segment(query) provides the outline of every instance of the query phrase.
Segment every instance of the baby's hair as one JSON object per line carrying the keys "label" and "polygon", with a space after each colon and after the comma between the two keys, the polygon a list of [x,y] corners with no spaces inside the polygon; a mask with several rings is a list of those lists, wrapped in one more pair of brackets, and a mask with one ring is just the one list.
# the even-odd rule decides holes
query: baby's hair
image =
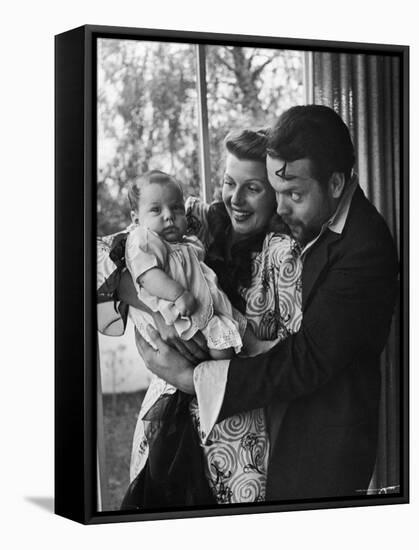
{"label": "baby's hair", "polygon": [[155,184],[159,184],[163,185],[168,184],[173,184],[177,186],[183,197],[183,190],[181,185],[175,178],[164,172],[159,170],[152,170],[140,176],[138,176],[131,181],[128,188],[128,197],[131,210],[136,211],[140,200],[141,191],[146,185]]}
{"label": "baby's hair", "polygon": [[266,159],[267,137],[269,129],[262,129],[258,130],[244,129],[245,130],[236,131],[229,133],[224,140],[224,144],[228,152],[232,154],[240,160],[252,160],[262,162],[264,163]]}

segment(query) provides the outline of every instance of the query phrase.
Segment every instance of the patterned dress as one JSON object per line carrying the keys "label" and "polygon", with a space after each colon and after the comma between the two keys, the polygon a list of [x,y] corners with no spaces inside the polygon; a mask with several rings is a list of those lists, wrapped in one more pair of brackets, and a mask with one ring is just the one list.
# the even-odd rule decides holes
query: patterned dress
{"label": "patterned dress", "polygon": [[[200,427],[198,406],[195,398],[190,406],[194,424],[200,436],[207,478],[218,504],[257,502],[265,500],[265,495],[269,449],[269,440],[264,409],[259,409],[233,416],[216,424],[209,434],[203,434]],[[289,237],[282,234],[267,233],[260,252],[255,252],[252,257],[251,283],[248,287],[239,289],[246,304],[246,316],[259,340],[276,342],[299,330],[302,317],[301,306],[301,263],[299,246]],[[131,479],[135,478],[146,462],[149,442],[158,425],[159,407],[163,406],[164,396],[172,392],[162,380],[159,388],[154,384],[153,395],[146,395],[140,413],[134,438],[131,465]],[[207,220],[208,207],[195,199],[187,199],[187,211],[189,224],[198,238],[208,246],[211,241]]]}

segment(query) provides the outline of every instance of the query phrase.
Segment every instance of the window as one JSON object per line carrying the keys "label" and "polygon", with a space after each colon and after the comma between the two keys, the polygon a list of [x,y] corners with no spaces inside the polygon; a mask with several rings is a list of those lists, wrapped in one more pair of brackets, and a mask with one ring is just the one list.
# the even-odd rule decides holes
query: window
{"label": "window", "polygon": [[[223,139],[229,131],[247,127],[268,127],[281,112],[294,104],[306,102],[305,89],[306,69],[305,54],[301,51],[235,47],[98,38],[97,59],[97,123],[98,131],[97,218],[99,235],[106,235],[125,229],[130,222],[127,194],[127,185],[132,178],[150,169],[160,169],[174,175],[183,185],[186,193],[198,196],[207,201],[220,198],[220,185],[224,168]],[[99,335],[100,369],[103,394],[104,440],[99,443],[99,452],[106,455],[106,473],[101,472],[102,510],[117,510],[128,484],[131,441],[142,398],[149,381],[149,373],[141,363],[134,341],[133,326],[128,326],[124,336],[115,338]]]}
{"label": "window", "polygon": [[175,175],[183,185],[187,193],[201,196],[210,201],[217,196],[223,169],[223,139],[229,131],[246,127],[267,127],[284,110],[292,105],[304,102],[304,53],[299,51],[221,46],[200,46],[176,43],[110,39],[98,39],[98,230],[100,234],[108,234],[124,228],[129,222],[126,187],[131,178],[148,170],[157,168]]}

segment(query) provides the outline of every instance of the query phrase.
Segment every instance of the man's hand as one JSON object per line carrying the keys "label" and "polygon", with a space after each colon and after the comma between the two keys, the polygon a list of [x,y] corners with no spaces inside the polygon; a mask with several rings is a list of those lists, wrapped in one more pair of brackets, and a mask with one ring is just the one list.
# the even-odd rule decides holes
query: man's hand
{"label": "man's hand", "polygon": [[161,338],[169,347],[175,349],[189,361],[195,365],[205,360],[209,359],[208,349],[205,338],[199,330],[192,338],[187,341],[181,339],[172,325],[167,325],[162,315],[158,312],[153,312],[152,314],[154,322]]}
{"label": "man's hand", "polygon": [[136,328],[135,330],[136,342],[138,350],[144,361],[148,369],[155,374],[185,393],[193,395],[195,394],[193,379],[194,364],[189,361],[177,351],[167,345],[162,339],[157,331],[149,325],[148,332],[150,338],[158,350],[153,349],[140,334]]}
{"label": "man's hand", "polygon": [[174,328],[166,324],[162,315],[158,312],[153,312],[138,299],[133,281],[129,272],[126,270],[122,273],[120,283],[118,289],[118,298],[131,306],[147,312],[151,315],[163,341],[183,355],[183,356],[194,364],[196,364],[209,359],[208,349],[205,338],[199,330],[192,338],[187,341],[181,339]]}

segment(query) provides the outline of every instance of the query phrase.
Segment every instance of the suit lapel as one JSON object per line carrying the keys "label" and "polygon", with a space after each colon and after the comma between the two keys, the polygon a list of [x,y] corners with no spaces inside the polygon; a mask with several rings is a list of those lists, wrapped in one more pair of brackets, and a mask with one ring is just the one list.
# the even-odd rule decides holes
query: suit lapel
{"label": "suit lapel", "polygon": [[329,249],[332,244],[341,238],[341,235],[328,230],[326,231],[308,252],[304,260],[302,275],[302,297],[303,311],[305,310],[310,296],[314,288],[317,281],[328,264],[329,253]]}
{"label": "suit lapel", "polygon": [[356,223],[353,218],[360,210],[362,202],[367,203],[362,189],[358,186],[353,195],[350,206],[344,229],[342,234],[335,233],[329,230],[324,233],[308,252],[304,260],[302,276],[302,296],[303,312],[307,306],[308,301],[319,278],[328,264],[330,248],[335,242],[339,241],[346,232],[347,225]]}

